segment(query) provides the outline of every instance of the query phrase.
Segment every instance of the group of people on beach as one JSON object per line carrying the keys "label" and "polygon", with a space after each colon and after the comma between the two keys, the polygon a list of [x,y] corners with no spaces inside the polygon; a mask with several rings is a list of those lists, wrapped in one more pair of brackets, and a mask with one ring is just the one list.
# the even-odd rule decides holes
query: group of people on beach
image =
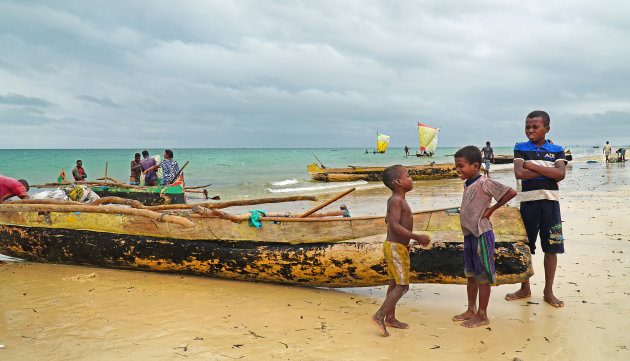
{"label": "group of people on beach", "polygon": [[[164,158],[159,164],[154,158],[150,157],[147,150],[142,151],[143,160],[140,157],[140,153],[135,153],[134,158],[130,164],[130,184],[135,185],[140,185],[141,181],[141,174],[145,175],[144,185],[149,186],[158,186],[158,178],[156,172],[156,168],[162,168],[163,172],[162,185],[167,185],[173,183],[180,170],[177,161],[173,159],[173,151],[169,149],[165,149],[164,154]],[[81,160],[76,160],[76,166],[72,171],[73,179],[79,182],[87,180],[87,173]]]}
{"label": "group of people on beach", "polygon": [[624,162],[626,161],[625,156],[626,150],[623,146],[616,151],[617,157],[616,159],[610,157],[611,155],[612,149],[610,144],[607,140],[606,143],[603,148],[603,152],[605,156],[606,160],[607,163],[615,161],[616,162]]}
{"label": "group of people on beach", "polygon": [[[553,294],[553,285],[557,263],[557,254],[564,253],[564,246],[557,183],[565,178],[565,156],[563,148],[547,141],[546,136],[550,129],[550,117],[546,112],[537,110],[528,114],[525,120],[525,134],[529,141],[516,144],[514,148],[514,172],[517,179],[521,180],[520,211],[526,231],[531,253],[535,253],[537,236],[540,236],[540,244],[544,253],[545,285],[543,293],[545,301],[553,307],[563,307],[564,303]],[[467,279],[467,292],[468,306],[465,312],[454,316],[452,320],[470,328],[488,325],[487,309],[491,290],[490,286],[495,284],[494,251],[495,239],[490,218],[496,209],[504,205],[518,194],[515,190],[480,174],[481,162],[493,156],[489,141],[483,154],[476,146],[467,146],[460,149],[453,155],[459,178],[465,181],[460,213],[460,223],[464,238],[464,273]],[[420,246],[427,247],[431,241],[428,236],[412,232],[413,226],[412,212],[405,198],[406,193],[413,189],[413,184],[406,168],[400,164],[383,170],[383,183],[393,191],[387,203],[387,238],[383,245],[384,257],[386,261],[389,281],[385,301],[375,314],[370,319],[383,336],[389,336],[387,327],[406,329],[410,326],[396,319],[395,314],[396,304],[409,289],[410,239],[415,240]],[[522,283],[519,290],[504,297],[508,301],[531,297],[531,290],[529,280]],[[490,206],[493,197],[497,202]]]}
{"label": "group of people on beach", "polygon": [[149,156],[149,152],[146,150],[142,150],[142,161],[140,158],[140,153],[135,153],[134,158],[131,162],[130,167],[131,171],[130,178],[130,184],[140,185],[141,179],[141,175],[145,175],[144,182],[145,186],[158,186],[158,178],[156,172],[157,168],[161,168],[163,172],[163,176],[161,185],[168,185],[173,183],[181,171],[177,162],[173,157],[174,155],[172,149],[165,149],[164,154],[164,159],[158,163],[154,158]]}
{"label": "group of people on beach", "polygon": [[[162,168],[163,174],[161,185],[167,185],[172,184],[180,173],[180,168],[177,162],[173,157],[173,151],[169,149],[165,149],[164,154],[164,159],[158,163],[154,158],[150,157],[147,150],[142,150],[143,160],[140,159],[140,153],[135,153],[134,160],[131,161],[131,167],[130,184],[134,184],[139,185],[141,181],[141,175],[145,174],[145,180],[144,184],[147,186],[158,186],[158,178],[156,172],[158,168]],[[23,179],[16,179],[0,175],[0,203],[12,197],[18,197],[22,199],[29,199],[28,191],[30,187],[27,181]],[[82,160],[77,160],[76,165],[72,171],[72,174],[75,182],[83,182],[87,180],[87,172],[83,166]]]}

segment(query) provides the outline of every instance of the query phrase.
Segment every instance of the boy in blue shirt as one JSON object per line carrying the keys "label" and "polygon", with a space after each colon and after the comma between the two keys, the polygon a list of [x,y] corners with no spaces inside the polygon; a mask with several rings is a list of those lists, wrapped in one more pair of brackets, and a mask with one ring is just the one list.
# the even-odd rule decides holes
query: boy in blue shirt
{"label": "boy in blue shirt", "polygon": [[[557,254],[564,253],[564,249],[558,191],[558,182],[565,178],[565,154],[562,147],[547,142],[546,135],[550,129],[550,117],[546,112],[538,110],[530,113],[526,118],[525,133],[530,141],[523,143],[516,143],[514,150],[514,170],[516,178],[521,180],[522,188],[520,195],[520,211],[527,233],[531,254],[535,253],[537,235],[540,235],[541,247],[544,253],[545,285],[544,292],[544,301],[555,307],[564,307],[564,302],[556,298],[552,290],[557,264]],[[505,295],[505,299],[509,301],[532,296],[529,280],[521,284],[519,291]]]}

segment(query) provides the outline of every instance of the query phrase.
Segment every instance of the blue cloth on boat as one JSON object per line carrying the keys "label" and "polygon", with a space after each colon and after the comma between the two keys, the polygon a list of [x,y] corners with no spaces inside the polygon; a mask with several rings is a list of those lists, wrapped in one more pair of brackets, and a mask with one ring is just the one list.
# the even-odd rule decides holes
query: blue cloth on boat
{"label": "blue cloth on boat", "polygon": [[266,217],[266,214],[264,210],[253,210],[248,212],[251,214],[250,218],[248,220],[248,225],[251,227],[261,228],[262,224],[259,220],[260,217]]}

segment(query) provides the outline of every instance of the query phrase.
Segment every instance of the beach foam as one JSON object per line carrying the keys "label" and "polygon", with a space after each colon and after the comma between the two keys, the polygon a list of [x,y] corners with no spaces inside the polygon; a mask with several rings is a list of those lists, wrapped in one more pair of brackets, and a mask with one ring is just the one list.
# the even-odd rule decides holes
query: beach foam
{"label": "beach foam", "polygon": [[339,188],[344,188],[368,184],[368,181],[356,181],[352,182],[340,182],[311,185],[298,187],[280,188],[276,189],[268,188],[265,190],[275,193],[302,192],[307,191],[311,191],[315,192]]}
{"label": "beach foam", "polygon": [[275,186],[281,186],[294,184],[298,183],[298,180],[296,179],[290,179],[286,180],[275,182],[270,183]]}

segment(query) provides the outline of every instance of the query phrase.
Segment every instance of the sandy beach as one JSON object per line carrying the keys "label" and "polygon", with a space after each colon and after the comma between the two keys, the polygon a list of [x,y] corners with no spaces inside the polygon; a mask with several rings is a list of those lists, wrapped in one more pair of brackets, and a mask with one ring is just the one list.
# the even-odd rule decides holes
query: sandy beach
{"label": "sandy beach", "polygon": [[[490,326],[466,330],[450,318],[466,309],[466,289],[460,285],[413,284],[398,306],[397,317],[411,326],[409,330],[390,329],[391,337],[383,338],[368,320],[384,300],[385,287],[338,289],[320,289],[231,281],[199,277],[24,262],[10,262],[0,267],[0,360],[385,360],[389,359],[408,360],[630,360],[630,286],[630,231],[627,220],[630,203],[630,165],[576,162],[570,163],[565,180],[560,183],[566,253],[558,257],[555,294],[566,303],[564,308],[555,309],[543,301],[543,253],[533,255],[535,272],[532,281],[532,298],[508,302],[502,298],[519,287],[515,285],[493,286],[489,308]],[[418,182],[407,198],[413,210],[426,210],[459,205],[462,189],[461,180]],[[355,192],[329,207],[334,210],[343,202],[354,215],[383,215],[389,191],[383,185],[375,184]],[[498,180],[513,187],[517,185],[509,169],[491,173]],[[308,209],[312,203],[290,205],[295,212]],[[282,206],[274,205],[269,211],[283,210]]]}

